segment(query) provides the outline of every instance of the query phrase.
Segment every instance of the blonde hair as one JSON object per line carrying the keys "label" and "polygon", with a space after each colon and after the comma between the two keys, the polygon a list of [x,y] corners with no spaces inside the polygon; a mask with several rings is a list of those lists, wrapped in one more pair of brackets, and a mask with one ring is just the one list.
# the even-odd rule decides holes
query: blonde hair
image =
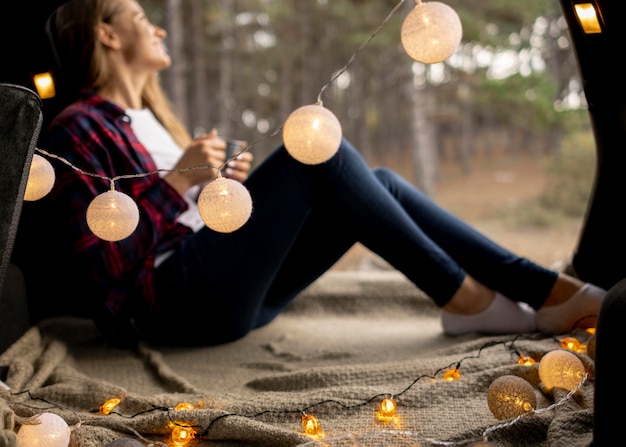
{"label": "blonde hair", "polygon": [[[121,7],[119,0],[71,0],[57,9],[53,18],[54,22],[52,41],[56,52],[63,84],[67,90],[67,99],[74,99],[84,91],[101,89],[110,77],[112,69],[104,47],[95,36],[96,25],[102,22],[109,22],[119,11]],[[173,111],[172,105],[165,94],[155,73],[149,79],[142,92],[142,104],[151,110],[162,125],[169,131],[173,138],[182,148],[186,148],[192,138],[185,126]]]}

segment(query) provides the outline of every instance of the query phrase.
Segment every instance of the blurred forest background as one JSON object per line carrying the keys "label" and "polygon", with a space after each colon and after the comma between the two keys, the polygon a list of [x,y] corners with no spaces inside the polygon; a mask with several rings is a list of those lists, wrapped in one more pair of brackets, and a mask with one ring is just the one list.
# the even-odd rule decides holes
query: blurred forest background
{"label": "blurred forest background", "polygon": [[396,170],[438,202],[509,247],[548,265],[558,261],[573,250],[592,186],[595,163],[595,147],[570,36],[557,1],[533,0],[450,0],[445,2],[459,14],[463,27],[463,40],[456,53],[442,64],[424,65],[409,59],[400,42],[400,27],[405,16],[415,5],[415,1],[375,0],[142,0],[149,17],[168,30],[167,44],[173,60],[172,67],[163,73],[162,82],[191,132],[197,134],[215,127],[222,135],[249,141],[257,163],[281,142],[280,129],[287,116],[299,106],[315,103],[323,89],[322,101],[340,120],[344,135],[353,142],[371,165],[386,165]]}

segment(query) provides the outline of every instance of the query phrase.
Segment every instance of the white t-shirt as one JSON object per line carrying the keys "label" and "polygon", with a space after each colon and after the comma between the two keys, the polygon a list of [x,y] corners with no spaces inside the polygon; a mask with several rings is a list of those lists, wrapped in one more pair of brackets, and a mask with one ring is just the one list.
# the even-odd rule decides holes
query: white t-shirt
{"label": "white t-shirt", "polygon": [[[153,159],[158,169],[172,170],[182,154],[182,150],[149,109],[135,110],[137,109],[128,109],[124,112],[131,118],[131,127],[139,140],[149,152]],[[194,232],[205,226],[199,215],[196,200],[200,192],[201,187],[197,185],[188,190],[184,196],[189,208],[178,216],[179,222],[190,227]],[[168,172],[163,171],[160,175],[165,176]]]}

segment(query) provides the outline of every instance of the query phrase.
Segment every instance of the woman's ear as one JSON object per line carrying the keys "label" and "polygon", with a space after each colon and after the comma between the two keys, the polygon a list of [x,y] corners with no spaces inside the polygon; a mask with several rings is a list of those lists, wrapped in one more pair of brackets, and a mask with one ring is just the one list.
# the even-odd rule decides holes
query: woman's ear
{"label": "woman's ear", "polygon": [[97,40],[101,42],[104,46],[116,49],[120,48],[120,41],[117,34],[114,30],[109,24],[101,22],[96,27],[96,36]]}

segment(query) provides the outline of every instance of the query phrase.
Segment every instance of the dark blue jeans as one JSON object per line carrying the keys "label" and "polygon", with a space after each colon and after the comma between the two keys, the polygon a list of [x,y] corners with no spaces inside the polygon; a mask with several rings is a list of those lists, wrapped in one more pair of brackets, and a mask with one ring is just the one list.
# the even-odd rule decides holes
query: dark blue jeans
{"label": "dark blue jeans", "polygon": [[205,228],[188,238],[156,271],[156,291],[163,310],[137,319],[138,328],[147,339],[162,343],[177,343],[170,329],[174,318],[185,320],[185,345],[194,339],[197,344],[217,344],[240,338],[250,331],[271,321],[304,289],[330,268],[357,241],[386,260],[441,306],[447,304],[468,273],[484,284],[515,300],[524,301],[537,308],[543,303],[555,281],[557,274],[506,250],[443,209],[391,170],[384,168],[370,169],[352,145],[345,140],[336,155],[320,165],[305,165],[292,158],[281,146],[254,170],[245,184],[253,199],[253,212],[248,222],[236,232],[224,234]]}

